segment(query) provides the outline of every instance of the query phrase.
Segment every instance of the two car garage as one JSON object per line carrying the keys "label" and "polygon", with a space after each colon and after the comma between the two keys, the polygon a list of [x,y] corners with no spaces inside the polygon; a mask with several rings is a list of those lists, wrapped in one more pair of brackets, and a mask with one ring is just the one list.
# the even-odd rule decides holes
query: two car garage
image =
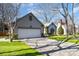
{"label": "two car garage", "polygon": [[18,33],[18,38],[25,38],[23,39],[28,38],[34,38],[41,37],[44,31],[44,25],[31,13],[28,14],[18,19],[16,22],[15,30],[14,30],[17,35]]}
{"label": "two car garage", "polygon": [[30,38],[37,37],[41,37],[41,30],[39,29],[18,29],[18,38]]}

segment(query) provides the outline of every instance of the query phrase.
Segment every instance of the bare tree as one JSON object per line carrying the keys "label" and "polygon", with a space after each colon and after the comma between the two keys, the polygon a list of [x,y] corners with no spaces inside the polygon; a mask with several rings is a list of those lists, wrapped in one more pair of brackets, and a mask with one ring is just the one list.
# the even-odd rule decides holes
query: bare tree
{"label": "bare tree", "polygon": [[4,9],[4,5],[2,4],[0,4],[0,15],[2,28],[2,29],[4,33],[4,26],[3,21],[4,23],[5,19],[4,13],[5,15]]}
{"label": "bare tree", "polygon": [[44,4],[41,3],[37,5],[39,6],[38,7],[41,12],[37,11],[40,15],[41,13],[41,17],[42,16],[44,20],[43,19],[44,24],[51,22],[53,17],[54,17],[58,14],[56,13],[58,12],[52,11],[58,7],[57,5],[59,4],[55,4],[49,3],[51,4],[47,3],[42,3]]}
{"label": "bare tree", "polygon": [[68,3],[66,4],[62,3],[61,6],[63,7],[61,7],[63,11],[62,13],[60,10],[58,10],[60,14],[64,17],[66,24],[66,26],[67,30],[66,28],[67,36],[66,34],[67,38],[66,38],[67,40],[69,35],[68,32]]}
{"label": "bare tree", "polygon": [[38,5],[39,10],[41,10],[41,12],[38,11],[38,12],[41,16],[43,18],[43,22],[45,25],[45,32],[47,35],[47,26],[57,14],[57,12],[56,11],[52,11],[58,7],[57,5],[59,4],[48,4],[50,3],[42,4],[43,3],[39,4]]}
{"label": "bare tree", "polygon": [[62,3],[61,6],[63,7],[61,7],[63,11],[62,12],[59,10],[58,10],[60,14],[64,17],[66,24],[66,29],[67,27],[66,31],[67,33],[66,37],[67,35],[66,40],[62,41],[64,42],[68,40],[69,33],[68,32],[68,19],[69,21],[68,16],[72,22],[73,28],[73,34],[75,37],[75,29],[74,16],[74,4],[72,2],[72,9],[71,10],[72,14],[70,16],[69,6],[68,8],[69,4],[67,3]]}
{"label": "bare tree", "polygon": [[72,12],[71,16],[68,11],[68,15],[69,15],[71,22],[72,20],[73,29],[72,27],[73,32],[73,36],[76,37],[75,35],[76,33],[75,25],[74,18],[74,13],[75,15],[74,10],[74,5],[76,4],[72,3],[72,10],[71,10]]}
{"label": "bare tree", "polygon": [[[0,4],[0,8],[2,9],[0,9],[2,21],[4,24],[6,22],[9,28],[8,27],[9,30],[9,34],[10,42],[12,42],[13,38],[14,29],[16,25],[16,20],[19,12],[20,4],[14,4],[8,3],[6,4]],[[14,22],[15,20],[15,24]]]}

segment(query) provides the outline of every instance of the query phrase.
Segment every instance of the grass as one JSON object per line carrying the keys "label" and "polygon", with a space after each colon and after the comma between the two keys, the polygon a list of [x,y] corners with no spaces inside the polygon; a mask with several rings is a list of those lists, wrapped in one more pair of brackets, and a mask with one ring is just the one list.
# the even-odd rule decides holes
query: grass
{"label": "grass", "polygon": [[27,45],[23,42],[18,41],[16,42],[16,41],[11,43],[9,42],[0,42],[0,56],[34,56],[43,55],[37,51],[38,50],[33,49],[29,46]]}
{"label": "grass", "polygon": [[[65,37],[67,36],[50,36],[47,38],[54,40],[61,41],[67,38]],[[69,40],[66,42],[69,42],[79,44],[79,40],[78,39],[74,39],[72,35],[69,35]],[[77,35],[75,36],[79,37],[79,35]]]}

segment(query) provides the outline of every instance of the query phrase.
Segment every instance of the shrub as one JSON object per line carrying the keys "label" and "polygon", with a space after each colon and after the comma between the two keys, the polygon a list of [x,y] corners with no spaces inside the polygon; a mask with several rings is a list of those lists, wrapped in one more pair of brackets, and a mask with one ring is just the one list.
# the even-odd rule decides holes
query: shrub
{"label": "shrub", "polygon": [[13,39],[18,39],[18,34],[14,33],[13,35]]}
{"label": "shrub", "polygon": [[64,31],[61,25],[58,30],[58,34],[61,35],[65,34],[64,33]]}

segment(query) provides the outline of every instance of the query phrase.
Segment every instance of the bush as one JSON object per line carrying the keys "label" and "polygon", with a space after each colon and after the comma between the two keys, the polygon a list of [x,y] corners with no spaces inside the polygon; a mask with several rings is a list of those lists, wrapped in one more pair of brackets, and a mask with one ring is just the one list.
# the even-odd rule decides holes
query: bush
{"label": "bush", "polygon": [[14,33],[13,35],[13,39],[18,39],[18,34]]}
{"label": "bush", "polygon": [[58,34],[61,35],[65,34],[64,33],[64,31],[61,25],[58,30]]}

